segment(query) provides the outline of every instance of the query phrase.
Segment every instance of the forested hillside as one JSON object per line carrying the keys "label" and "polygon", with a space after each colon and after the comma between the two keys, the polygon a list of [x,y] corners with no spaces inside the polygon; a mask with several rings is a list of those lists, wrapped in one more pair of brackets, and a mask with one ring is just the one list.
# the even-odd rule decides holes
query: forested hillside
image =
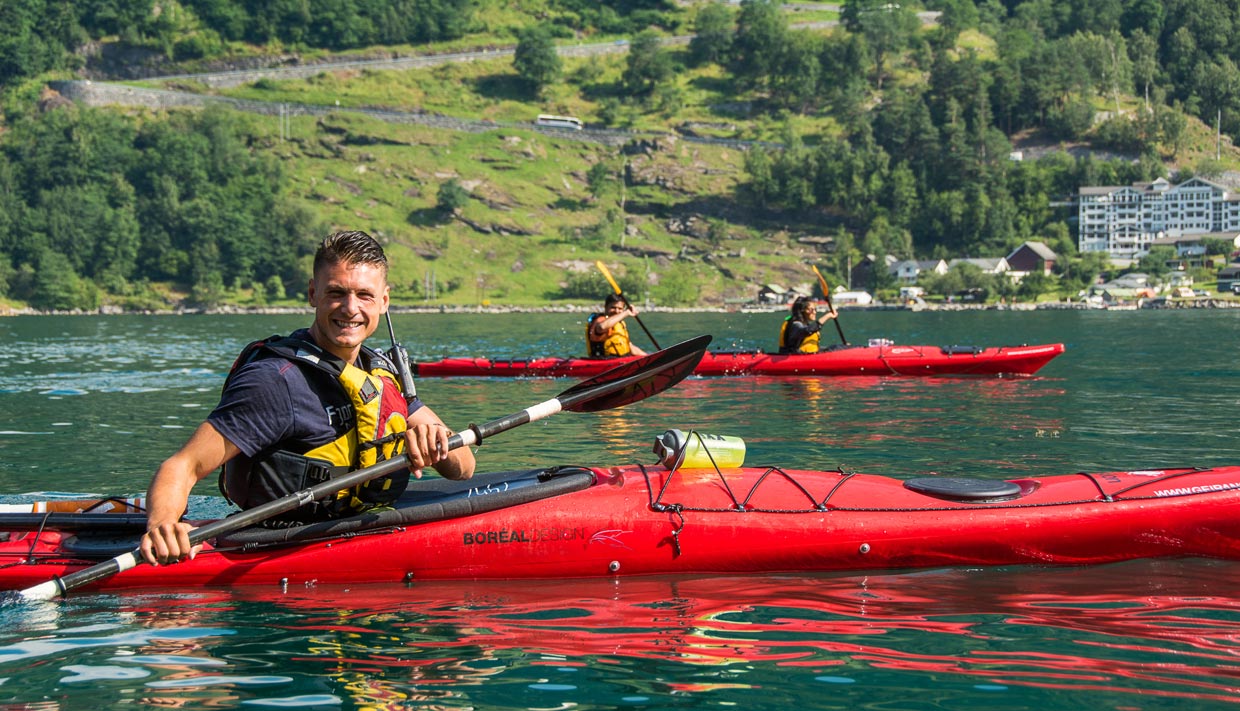
{"label": "forested hillside", "polygon": [[[1002,256],[1025,240],[1041,240],[1064,257],[1061,274],[1022,287],[987,283],[996,296],[1036,298],[1043,293],[1073,293],[1108,265],[1076,256],[1069,202],[1079,186],[1197,175],[1225,181],[1240,163],[1230,137],[1240,133],[1240,9],[1230,0],[945,1],[914,7],[871,0],[789,6],[757,0],[717,3],[460,0],[86,0],[5,0],[0,19],[10,31],[0,38],[0,300],[43,308],[160,308],[172,304],[272,304],[301,291],[308,249],[331,226],[370,229],[394,246],[396,296],[421,302],[534,304],[598,298],[602,285],[588,265],[601,258],[617,265],[628,290],[665,305],[750,299],[764,283],[806,281],[806,263],[816,263],[838,284],[867,254],[912,257]],[[73,106],[45,87],[53,78],[159,75],[290,62],[325,62],[323,73],[305,80],[261,80],[233,89],[213,89],[182,77],[165,87],[269,102],[339,106],[339,117],[280,121],[221,109],[152,111]],[[475,48],[516,50],[462,64],[398,71],[331,69],[332,56],[401,56]],[[520,128],[540,112],[579,116],[588,126],[634,131],[634,143],[621,149]],[[355,106],[495,122],[496,130],[476,135],[347,116]],[[568,54],[565,49],[595,44],[623,52]],[[892,289],[880,271],[869,289]]]}

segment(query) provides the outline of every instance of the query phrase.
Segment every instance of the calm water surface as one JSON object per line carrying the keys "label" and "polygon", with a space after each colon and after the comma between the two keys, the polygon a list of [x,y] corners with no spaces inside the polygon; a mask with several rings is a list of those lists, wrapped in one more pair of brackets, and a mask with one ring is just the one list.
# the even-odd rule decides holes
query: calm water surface
{"label": "calm water surface", "polygon": [[[78,595],[54,605],[0,605],[0,703],[2,708],[219,707],[533,709],[787,707],[905,709],[1014,708],[1193,709],[1232,706],[1240,699],[1240,563],[1191,560],[1128,563],[1090,568],[956,569],[859,575],[765,576],[501,584],[464,582],[357,588],[161,591],[128,595]],[[694,379],[632,408],[590,415],[565,413],[488,440],[477,455],[483,470],[547,465],[652,462],[652,439],[671,426],[744,437],[748,464],[848,469],[906,477],[932,473],[998,478],[1100,470],[1240,464],[1240,311],[844,313],[843,328],[853,342],[879,336],[914,345],[999,345],[1064,342],[1068,352],[1029,379],[773,378]],[[308,315],[0,318],[0,495],[37,492],[142,493],[153,470],[209,412],[233,356],[250,339],[303,326]],[[573,314],[460,315],[402,314],[394,322],[415,361],[467,354],[517,358],[581,352],[583,321]],[[572,384],[567,380],[422,379],[418,391],[453,426],[489,420],[554,396]],[[663,346],[703,332],[715,334],[717,349],[772,347],[780,314],[650,314],[642,317]],[[212,482],[203,482],[194,506],[217,507]]]}

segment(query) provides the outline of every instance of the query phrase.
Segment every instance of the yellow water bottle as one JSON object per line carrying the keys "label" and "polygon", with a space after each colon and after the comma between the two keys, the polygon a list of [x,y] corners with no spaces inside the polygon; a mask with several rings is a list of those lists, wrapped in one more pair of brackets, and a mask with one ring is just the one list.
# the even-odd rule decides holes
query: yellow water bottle
{"label": "yellow water bottle", "polygon": [[659,463],[672,470],[683,468],[695,469],[700,468],[737,468],[743,465],[746,448],[745,442],[741,438],[728,436],[706,434],[691,430],[687,434],[678,429],[671,429],[655,439],[653,451],[659,458]]}

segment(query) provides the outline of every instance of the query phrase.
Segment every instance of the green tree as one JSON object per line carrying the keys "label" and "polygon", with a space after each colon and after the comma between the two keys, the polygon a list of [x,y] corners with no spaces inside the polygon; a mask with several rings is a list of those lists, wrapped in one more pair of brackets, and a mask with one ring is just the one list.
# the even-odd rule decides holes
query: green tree
{"label": "green tree", "polygon": [[977,28],[981,20],[981,16],[975,3],[971,0],[942,0],[938,5],[941,9],[941,14],[938,25],[945,34],[944,44],[955,44],[955,40],[962,31]]}
{"label": "green tree", "polygon": [[265,283],[264,291],[269,298],[274,301],[279,301],[285,299],[287,295],[283,280],[277,275],[271,275]]}
{"label": "green tree", "polygon": [[[257,306],[266,306],[268,303],[268,297],[264,283],[260,281],[255,281],[250,284],[251,292],[251,302]],[[235,288],[234,291],[240,291],[240,288]]]}
{"label": "green tree", "polygon": [[1158,119],[1159,139],[1162,144],[1170,148],[1172,157],[1177,157],[1185,142],[1188,123],[1187,118],[1178,107],[1160,108],[1157,113]]}
{"label": "green tree", "polygon": [[1099,275],[1111,268],[1109,256],[1106,252],[1085,252],[1076,257],[1069,256],[1058,264],[1056,268],[1060,270],[1061,282],[1068,291],[1070,296],[1074,296],[1078,293],[1087,289],[1096,282]]}
{"label": "green tree", "polygon": [[1074,99],[1067,102],[1066,106],[1053,108],[1048,112],[1047,125],[1048,129],[1057,137],[1069,140],[1075,140],[1085,136],[1092,125],[1095,112],[1094,108],[1087,100],[1079,99]]}
{"label": "green tree", "polygon": [[922,273],[918,278],[918,285],[925,289],[927,293],[945,297],[950,296],[963,289],[963,283],[959,270],[949,270],[944,274],[932,273]]}
{"label": "green tree", "polygon": [[71,52],[88,39],[79,23],[77,9],[71,0],[4,0],[0,5],[0,66],[0,87],[11,85],[24,78],[34,76],[47,70],[73,66],[80,60]]}
{"label": "green tree", "polygon": [[587,189],[596,201],[612,191],[618,182],[615,172],[605,160],[601,160],[593,164],[587,172]]}
{"label": "green tree", "polygon": [[1139,32],[1151,37],[1157,37],[1161,32],[1165,23],[1165,6],[1163,0],[1132,0],[1124,10],[1121,20],[1121,29],[1130,37],[1134,36]]}
{"label": "green tree", "polygon": [[872,62],[872,54],[863,36],[846,33],[833,33],[821,39],[822,52],[819,57],[820,76],[829,80],[820,82],[819,90],[822,95],[822,104],[831,106],[833,114],[842,118],[870,113],[871,99],[868,84],[865,79],[866,69]]}
{"label": "green tree", "polygon": [[1180,26],[1172,32],[1170,37],[1161,42],[1163,66],[1170,82],[1180,92],[1179,99],[1186,100],[1188,91],[1193,85],[1195,72],[1198,61],[1199,48],[1196,38],[1187,27]]}
{"label": "green tree", "polygon": [[983,290],[984,294],[983,299],[987,298],[994,289],[994,276],[985,272],[977,265],[967,262],[961,262],[950,268],[949,273],[956,273],[959,277],[961,287],[957,291],[974,290]]}
{"label": "green tree", "polygon": [[15,272],[9,258],[2,252],[0,252],[0,296],[5,296],[10,294],[11,282]]}
{"label": "green tree", "polygon": [[39,255],[36,266],[33,288],[28,300],[34,308],[56,310],[91,309],[98,306],[98,293],[89,282],[79,277],[66,257],[58,252],[48,250]]}
{"label": "green tree", "polygon": [[[891,221],[896,226],[906,227],[911,223],[916,212],[920,206],[916,177],[907,162],[901,161],[892,169],[887,182],[889,187],[885,195],[885,201]],[[911,243],[907,254],[911,257]],[[906,254],[901,251],[896,254]]]}
{"label": "green tree", "polygon": [[921,25],[917,16],[908,3],[890,2],[886,0],[845,0],[841,13],[841,24],[851,32],[863,35],[874,52],[874,84],[880,90],[887,75],[887,59],[899,53],[908,46]]}
{"label": "green tree", "polygon": [[689,51],[690,61],[696,66],[712,63],[721,64],[726,63],[731,48],[735,31],[732,11],[722,3],[709,3],[701,7],[694,22],[694,34],[689,43]]}
{"label": "green tree", "polygon": [[1137,88],[1143,96],[1147,109],[1150,105],[1150,87],[1157,77],[1158,67],[1158,61],[1157,54],[1158,50],[1157,39],[1138,29],[1128,39],[1127,46],[1132,65],[1132,73]]}
{"label": "green tree", "polygon": [[621,122],[624,112],[624,107],[621,101],[615,97],[606,97],[601,101],[598,111],[599,120],[606,126],[614,126]]}
{"label": "green tree", "polygon": [[685,92],[678,86],[671,84],[662,84],[656,88],[651,98],[654,106],[664,117],[670,118],[676,114],[683,108],[685,99]]}
{"label": "green tree", "polygon": [[1201,99],[1199,114],[1209,123],[1214,123],[1221,116],[1221,130],[1230,134],[1240,133],[1240,67],[1229,57],[1224,56],[1200,63],[1194,78],[1194,94]]}
{"label": "green tree", "polygon": [[825,275],[829,284],[848,284],[850,281],[849,277],[852,265],[858,263],[863,256],[862,252],[857,248],[855,236],[841,225],[835,229],[832,235],[834,242],[834,250],[829,260],[829,273]]}
{"label": "green tree", "polygon": [[737,27],[730,54],[729,68],[742,86],[755,87],[764,87],[775,71],[783,52],[788,32],[786,20],[779,6],[770,0],[742,0],[737,21]]}
{"label": "green tree", "polygon": [[103,218],[95,227],[100,231],[95,243],[94,263],[90,271],[101,284],[110,291],[119,292],[124,289],[127,282],[135,273],[141,241],[140,232],[141,227],[136,212],[136,198],[132,185],[116,176],[110,184],[103,185],[106,208]]}
{"label": "green tree", "polygon": [[638,34],[632,41],[626,60],[626,67],[622,75],[622,82],[628,94],[634,96],[648,96],[654,93],[655,89],[670,78],[673,72],[672,56],[662,48],[659,35],[650,29]]}
{"label": "green tree", "polygon": [[471,195],[455,178],[451,178],[440,185],[437,195],[437,207],[443,214],[455,214],[467,205]]}
{"label": "green tree", "polygon": [[1156,279],[1163,279],[1170,273],[1171,267],[1167,263],[1176,260],[1175,248],[1165,245],[1153,246],[1138,262],[1138,268]]}
{"label": "green tree", "polygon": [[1056,280],[1051,276],[1047,275],[1040,271],[1035,271],[1024,276],[1018,285],[1015,292],[1021,299],[1029,301],[1037,301],[1041,295],[1053,291],[1056,287]]}
{"label": "green tree", "polygon": [[542,94],[546,87],[560,80],[562,72],[562,63],[554,44],[551,29],[543,24],[524,29],[519,35],[519,41],[514,53],[513,67],[520,77],[533,87],[533,91],[536,96]]}
{"label": "green tree", "polygon": [[788,37],[778,69],[771,77],[772,99],[775,104],[802,113],[819,102],[819,88],[822,77],[820,58],[822,50],[816,36],[808,32],[791,32]]}
{"label": "green tree", "polygon": [[770,156],[764,148],[756,146],[745,153],[745,170],[749,177],[748,190],[756,204],[764,207],[773,201],[777,195],[777,187],[772,174],[772,162]]}
{"label": "green tree", "polygon": [[11,257],[18,256],[24,241],[19,227],[25,220],[26,203],[18,192],[18,169],[0,150],[0,255]]}

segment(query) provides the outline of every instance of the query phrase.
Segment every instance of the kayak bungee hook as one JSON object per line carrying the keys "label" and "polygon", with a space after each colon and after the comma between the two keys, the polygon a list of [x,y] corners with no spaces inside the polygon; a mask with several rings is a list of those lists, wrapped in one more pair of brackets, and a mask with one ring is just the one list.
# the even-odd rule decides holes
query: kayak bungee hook
{"label": "kayak bungee hook", "polygon": [[680,557],[682,551],[679,539],[679,535],[686,525],[686,520],[683,515],[682,511],[683,507],[680,504],[666,505],[666,510],[670,511],[676,515],[679,521],[679,525],[674,528],[671,533],[674,558]]}

